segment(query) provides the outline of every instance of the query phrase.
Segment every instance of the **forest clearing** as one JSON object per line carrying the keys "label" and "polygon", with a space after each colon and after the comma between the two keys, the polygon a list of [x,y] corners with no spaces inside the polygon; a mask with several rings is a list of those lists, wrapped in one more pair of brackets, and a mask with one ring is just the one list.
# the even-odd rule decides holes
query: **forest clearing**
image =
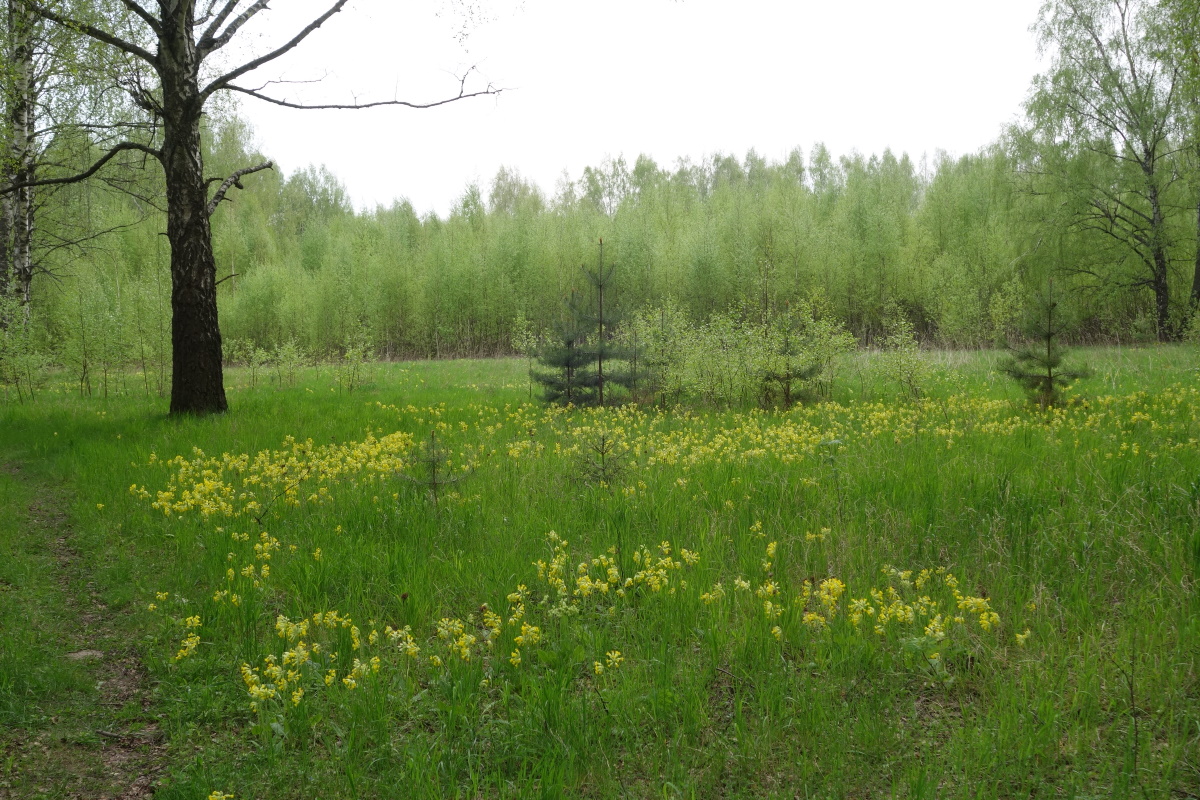
{"label": "forest clearing", "polygon": [[[227,372],[237,415],[164,418],[150,399],[134,395],[82,398],[71,383],[45,388],[35,403],[4,405],[0,503],[7,519],[27,518],[31,487],[52,487],[77,576],[66,582],[31,533],[5,538],[0,566],[0,716],[6,754],[0,797],[67,796],[92,763],[117,746],[139,758],[157,797],[795,797],[1192,796],[1200,792],[1200,609],[1195,588],[1200,562],[1200,388],[1193,345],[1086,351],[1094,372],[1047,412],[1029,404],[988,353],[931,353],[925,394],[915,399],[878,371],[878,356],[850,355],[828,399],[788,410],[621,407],[566,409],[531,403],[524,360],[373,363],[350,392],[331,368],[303,370],[294,386],[252,383],[246,368]],[[143,663],[142,692],[111,702],[95,672],[124,658]],[[106,643],[45,633],[94,629],[110,627]]]}
{"label": "forest clearing", "polygon": [[239,800],[290,798],[1200,798],[1200,0],[1042,0],[831,3],[441,0],[401,3],[336,0],[5,0],[0,18],[0,798]]}

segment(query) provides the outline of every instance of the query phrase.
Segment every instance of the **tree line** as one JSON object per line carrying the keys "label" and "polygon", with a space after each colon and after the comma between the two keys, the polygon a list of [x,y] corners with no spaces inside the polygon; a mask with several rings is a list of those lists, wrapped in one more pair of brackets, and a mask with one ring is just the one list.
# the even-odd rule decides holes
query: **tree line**
{"label": "tree line", "polygon": [[[719,317],[763,322],[795,308],[820,306],[862,345],[880,345],[899,312],[921,341],[970,348],[1007,341],[1032,298],[1053,279],[1066,337],[1074,340],[1165,341],[1188,335],[1200,296],[1200,41],[1196,0],[1059,0],[1046,6],[1034,29],[1051,60],[1032,86],[1023,119],[978,152],[964,156],[836,153],[820,143],[775,160],[757,154],[711,154],[666,165],[644,156],[608,158],[546,191],[507,167],[486,184],[468,186],[448,215],[418,215],[408,202],[355,211],[337,178],[321,167],[238,175],[267,161],[232,104],[210,106],[198,132],[207,170],[241,189],[211,217],[212,277],[227,360],[287,347],[322,356],[364,347],[384,358],[511,354],[523,337],[561,327],[573,293],[588,289],[581,265],[592,262],[600,238],[613,271],[607,302],[619,318],[669,308],[697,324]],[[103,131],[149,125],[135,103],[63,103],[64,91],[99,98],[77,63],[112,57],[96,50],[45,47],[31,60],[23,54],[32,40],[12,0],[7,18],[0,268],[7,366],[49,359],[76,367],[90,381],[101,370],[139,365],[146,387],[172,373],[180,264],[172,261],[165,173],[144,169],[145,154],[132,147],[97,170],[103,182],[26,187],[35,161],[48,176],[78,174],[114,152]],[[53,69],[51,54],[77,64]],[[50,25],[41,35],[68,36]]]}

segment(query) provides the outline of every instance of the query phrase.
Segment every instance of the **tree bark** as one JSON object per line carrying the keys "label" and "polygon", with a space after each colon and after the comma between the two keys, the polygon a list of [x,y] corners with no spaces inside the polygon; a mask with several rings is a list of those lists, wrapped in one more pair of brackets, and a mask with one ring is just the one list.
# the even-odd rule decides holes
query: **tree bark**
{"label": "tree bark", "polygon": [[1190,307],[1193,312],[1200,307],[1200,200],[1198,200],[1196,207],[1196,236],[1195,243],[1196,247],[1194,268],[1190,299]]}
{"label": "tree bark", "polygon": [[1174,338],[1170,318],[1169,261],[1165,241],[1165,223],[1154,175],[1154,161],[1149,161],[1144,165],[1149,185],[1147,195],[1151,209],[1150,247],[1152,279],[1151,283],[1155,298],[1157,337],[1160,342],[1170,341]]}
{"label": "tree bark", "polygon": [[[0,195],[0,302],[9,295],[11,282],[11,241],[12,203],[10,194]],[[7,318],[0,312],[0,330],[4,330],[7,326]],[[0,176],[0,182],[8,183],[8,175]]]}
{"label": "tree bark", "polygon": [[199,88],[199,60],[189,16],[191,3],[164,3],[157,64],[163,91],[164,137],[161,156],[167,190],[167,234],[171,247],[172,302],[172,382],[170,414],[200,414],[226,411],[227,403],[223,382],[221,337],[218,322],[215,260],[212,246],[206,183],[203,168],[200,125],[203,104]]}
{"label": "tree bark", "polygon": [[[13,184],[30,184],[34,179],[33,131],[34,127],[33,98],[33,39],[35,20],[20,2],[10,2],[7,9],[10,46],[8,55],[10,84],[7,88],[7,122],[10,137],[7,159],[10,173],[8,177]],[[34,225],[34,199],[32,186],[25,185],[6,196],[4,227],[5,260],[8,272],[5,282],[10,282],[8,288],[20,299],[26,323],[28,319],[31,285],[33,273],[32,244]]]}

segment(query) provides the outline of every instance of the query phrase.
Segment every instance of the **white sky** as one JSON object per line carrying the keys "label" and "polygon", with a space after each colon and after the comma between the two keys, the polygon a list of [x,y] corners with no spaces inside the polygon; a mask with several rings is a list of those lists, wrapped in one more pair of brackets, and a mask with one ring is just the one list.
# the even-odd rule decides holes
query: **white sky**
{"label": "white sky", "polygon": [[[641,152],[668,168],[684,155],[695,160],[718,151],[742,158],[751,147],[768,159],[781,160],[797,145],[808,155],[813,144],[822,141],[835,153],[907,152],[916,160],[941,148],[957,156],[991,143],[1019,113],[1032,77],[1041,68],[1031,31],[1041,0],[819,0],[719,2],[715,0],[475,0],[490,10],[461,46],[454,33],[463,23],[462,7],[449,0],[355,0],[295,51],[242,82],[249,86],[271,79],[322,80],[317,84],[270,87],[279,96],[310,102],[391,99],[430,101],[457,93],[457,75],[474,63],[483,79],[506,89],[500,96],[467,100],[430,110],[295,111],[246,98],[241,111],[255,128],[259,147],[286,172],[322,162],[345,184],[357,208],[408,198],[419,212],[446,213],[470,182],[478,182],[485,193],[500,166],[514,168],[551,196],[564,169],[576,179],[584,167],[623,154],[630,166]],[[248,29],[247,53],[295,32],[327,5],[329,0],[290,0],[262,13]]]}

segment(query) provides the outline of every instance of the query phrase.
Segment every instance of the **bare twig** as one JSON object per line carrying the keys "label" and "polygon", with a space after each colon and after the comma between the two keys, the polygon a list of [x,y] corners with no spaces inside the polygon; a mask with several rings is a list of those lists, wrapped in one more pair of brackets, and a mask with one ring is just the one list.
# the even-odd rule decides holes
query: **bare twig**
{"label": "bare twig", "polygon": [[429,109],[461,100],[488,95],[498,95],[505,90],[489,83],[485,88],[469,92],[465,88],[466,75],[460,77],[460,91],[457,95],[439,100],[427,102],[415,102],[396,99],[367,102],[316,104],[305,104],[265,95],[257,90],[231,84],[227,84],[224,88],[267,102],[287,108],[303,110],[357,110],[388,106],[397,106],[415,109]]}
{"label": "bare twig", "polygon": [[[342,9],[349,0],[338,0],[329,9],[303,29],[285,44],[218,77],[200,91],[199,102],[203,104],[214,91],[229,87],[230,83],[245,74],[263,65],[272,61],[293,49],[319,28],[331,17]],[[246,12],[256,11],[257,5]]]}

